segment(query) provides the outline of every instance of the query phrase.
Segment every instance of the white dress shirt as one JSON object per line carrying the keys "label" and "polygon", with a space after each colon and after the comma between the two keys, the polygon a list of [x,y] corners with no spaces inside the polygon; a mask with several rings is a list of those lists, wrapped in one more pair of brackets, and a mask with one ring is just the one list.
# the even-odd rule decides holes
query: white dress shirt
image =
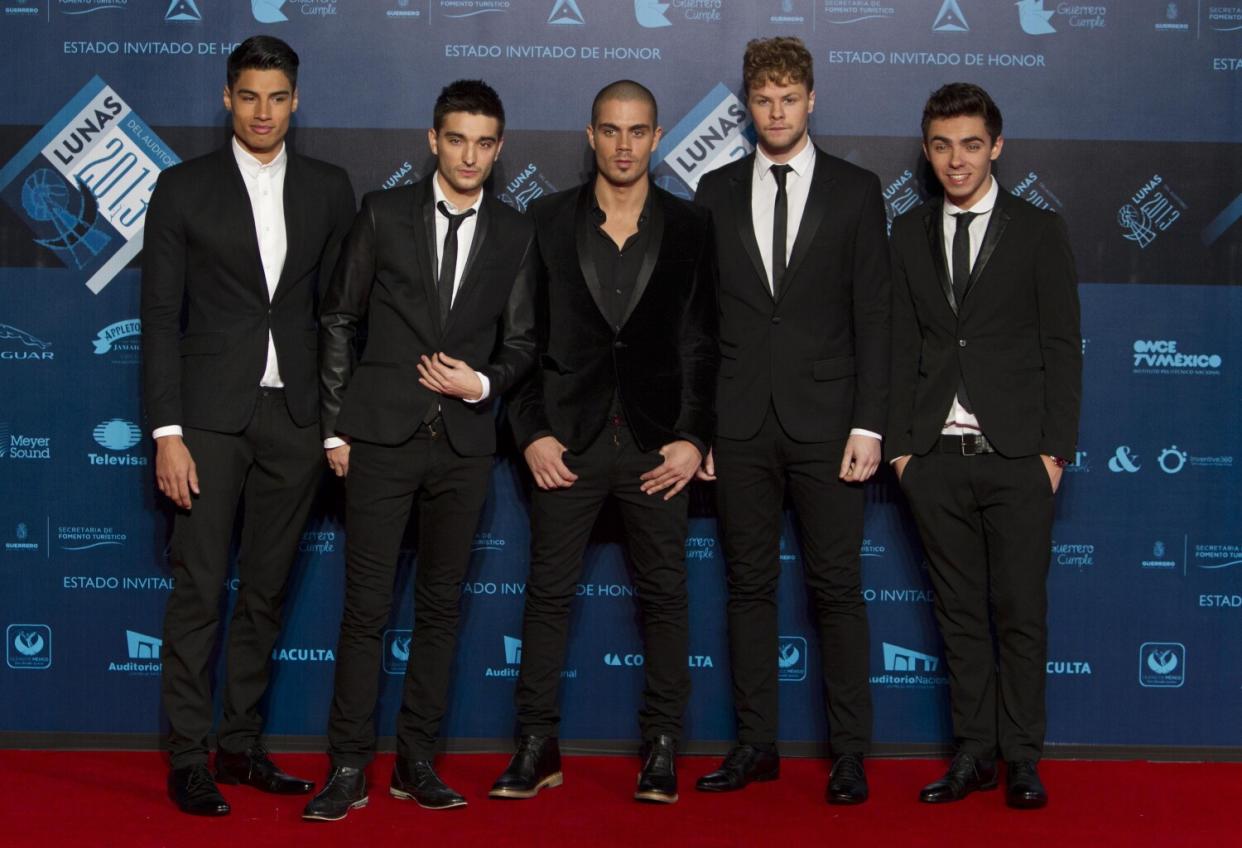
{"label": "white dress shirt", "polygon": [[[952,279],[952,245],[957,222],[953,215],[968,211],[977,215],[970,223],[968,229],[970,241],[970,265],[972,269],[982,244],[1000,187],[993,177],[989,177],[991,184],[987,194],[969,210],[964,210],[951,203],[946,196],[943,204],[942,221],[944,248],[948,277]],[[957,435],[980,433],[981,428],[975,415],[966,411],[956,395],[947,414],[942,434]]]}
{"label": "white dress shirt", "polygon": [[[777,190],[776,181],[770,170],[774,162],[765,155],[760,147],[756,147],[751,186],[751,213],[755,236],[763,263],[770,292],[771,288],[773,258],[772,254],[775,204]],[[785,181],[787,198],[786,263],[792,252],[811,187],[817,149],[806,136],[802,149],[786,163],[793,168],[786,175]],[[860,428],[852,428],[849,435],[863,435],[878,439],[883,438],[880,434]]]}
{"label": "white dress shirt", "polygon": [[[245,150],[234,135],[232,142],[233,153],[249,198],[256,231],[256,236],[268,294],[269,302],[274,295],[282,273],[287,253],[287,237],[284,214],[284,182],[288,156],[283,142],[277,155],[267,164],[262,163]],[[269,388],[283,388],[274,341],[269,328],[265,368],[259,386]],[[165,436],[184,435],[181,425],[169,425],[154,429],[153,437],[157,439]]]}

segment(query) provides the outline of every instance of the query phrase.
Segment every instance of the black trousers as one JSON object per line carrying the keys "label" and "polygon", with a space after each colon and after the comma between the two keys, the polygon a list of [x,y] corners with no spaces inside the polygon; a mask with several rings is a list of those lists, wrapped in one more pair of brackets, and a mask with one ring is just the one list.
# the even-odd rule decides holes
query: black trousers
{"label": "black trousers", "polygon": [[177,768],[208,761],[207,738],[214,720],[209,662],[216,641],[222,594],[229,569],[230,547],[239,501],[244,505],[238,566],[239,589],[228,632],[222,718],[217,741],[221,750],[243,751],[257,743],[264,721],[257,708],[268,686],[271,653],[279,634],[288,577],[325,463],[317,426],[298,427],[289,416],[282,390],[261,389],[252,420],[240,435],[185,428],[183,437],[196,464],[201,491],[190,511],[178,511],[174,521],[171,552],[174,587],[166,605],[162,652],[162,694],[170,726],[169,745],[172,767]]}
{"label": "black trousers", "polygon": [[666,502],[662,494],[642,494],[640,476],[663,462],[658,451],[643,452],[635,445],[627,425],[610,423],[589,448],[579,454],[567,452],[563,461],[579,477],[570,488],[548,491],[533,489],[531,508],[532,549],[525,601],[521,667],[516,690],[517,718],[522,735],[558,735],[560,718],[558,702],[560,676],[565,658],[570,608],[582,570],[583,557],[593,524],[610,494],[620,508],[642,619],[645,656],[644,704],[639,713],[640,730],[644,740],[663,733],[680,739],[683,715],[690,690],[685,545],[688,522],[688,492],[684,490]]}
{"label": "black trousers", "polygon": [[374,714],[377,705],[383,632],[389,621],[400,544],[412,509],[417,508],[418,550],[414,578],[414,625],[396,730],[398,755],[406,760],[432,759],[445,707],[457,637],[460,589],[469,565],[472,542],[487,492],[492,456],[462,457],[452,449],[438,421],[431,430],[424,426],[406,443],[393,447],[353,441],[346,485],[346,593],[337,651],[334,687],[328,730],[331,763],[335,766],[365,767],[374,757],[376,742]]}
{"label": "black trousers", "polygon": [[1047,574],[1049,568],[1054,497],[1041,457],[1006,458],[996,454],[965,456],[936,453],[911,458],[900,481],[910,503],[930,565],[930,574],[936,595],[935,610],[944,644],[949,677],[953,724],[958,750],[990,759],[998,750],[1005,760],[1040,758],[1046,729],[1045,684],[1047,653]]}
{"label": "black trousers", "polygon": [[770,409],[759,432],[749,440],[716,439],[715,452],[719,510],[728,577],[728,620],[739,743],[775,746],[778,733],[778,633],[777,592],[781,571],[780,548],[783,505],[787,489],[795,507],[801,536],[805,582],[815,607],[820,637],[831,745],[834,755],[868,752],[872,738],[872,706],[868,679],[869,635],[866,608],[861,594],[860,555],[863,533],[864,494],[862,485],[843,483],[838,475],[845,442],[798,443],[785,434],[774,410]]}

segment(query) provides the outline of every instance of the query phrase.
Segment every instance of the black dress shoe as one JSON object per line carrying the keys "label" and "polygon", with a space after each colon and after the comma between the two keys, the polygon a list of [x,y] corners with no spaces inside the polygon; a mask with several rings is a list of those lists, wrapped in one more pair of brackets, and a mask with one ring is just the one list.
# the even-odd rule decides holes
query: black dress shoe
{"label": "black dress shoe", "polygon": [[1007,763],[1007,784],[1006,799],[1008,806],[1021,809],[1036,809],[1044,807],[1048,800],[1047,792],[1038,774],[1035,760],[1021,760]]}
{"label": "black dress shoe", "polygon": [[920,794],[920,801],[927,803],[941,803],[961,800],[973,791],[995,789],[998,784],[995,760],[978,758],[966,753],[958,753],[954,758],[945,776],[923,788]]}
{"label": "black dress shoe", "polygon": [[263,747],[256,746],[245,752],[232,753],[221,750],[217,751],[215,762],[217,780],[224,784],[244,784],[268,793],[281,794],[307,794],[315,787],[313,782],[291,776],[281,771],[272,761]]}
{"label": "black dress shoe", "polygon": [[504,773],[496,780],[489,794],[491,798],[506,799],[524,799],[534,797],[542,788],[560,786],[563,781],[558,740],[554,737],[542,736],[525,736],[519,740],[517,750]]}
{"label": "black dress shoe", "polygon": [[186,767],[172,769],[168,777],[168,792],[170,797],[184,813],[207,816],[221,816],[229,814],[230,807],[223,797],[205,764],[197,764]]}
{"label": "black dress shoe", "polygon": [[390,785],[390,795],[395,798],[416,801],[422,808],[440,810],[466,806],[467,802],[465,798],[441,781],[433,769],[431,762],[427,760],[406,761],[398,759],[391,776]]}
{"label": "black dress shoe", "polygon": [[835,759],[826,792],[827,801],[831,804],[851,805],[865,802],[869,796],[869,790],[863,766],[863,754],[843,754]]}
{"label": "black dress shoe", "polygon": [[305,807],[301,818],[306,820],[335,821],[345,818],[350,810],[366,807],[368,800],[365,772],[362,768],[339,766],[331,769],[323,787]]}
{"label": "black dress shoe", "polygon": [[638,777],[635,799],[641,801],[672,804],[678,800],[677,779],[675,768],[676,742],[671,735],[661,734],[644,743],[640,751],[643,766]]}
{"label": "black dress shoe", "polygon": [[698,779],[696,789],[700,791],[721,792],[740,790],[750,783],[775,780],[779,777],[779,755],[774,751],[763,750],[750,745],[738,745],[731,749],[718,769]]}

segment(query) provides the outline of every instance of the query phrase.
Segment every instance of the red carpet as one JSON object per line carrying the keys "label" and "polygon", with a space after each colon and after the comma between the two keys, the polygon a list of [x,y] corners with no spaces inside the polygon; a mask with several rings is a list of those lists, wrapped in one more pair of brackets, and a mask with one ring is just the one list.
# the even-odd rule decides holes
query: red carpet
{"label": "red carpet", "polygon": [[[958,804],[935,807],[916,803],[918,788],[941,774],[944,762],[925,760],[869,760],[870,802],[855,808],[830,807],[821,800],[828,770],[824,761],[784,759],[781,780],[728,795],[707,795],[693,791],[693,780],[715,766],[715,759],[681,758],[682,801],[672,806],[641,805],[629,799],[638,765],[629,757],[567,757],[564,784],[530,801],[490,801],[485,793],[508,759],[497,755],[451,755],[439,761],[439,774],[469,799],[468,808],[435,813],[389,798],[386,787],[393,757],[383,755],[371,768],[371,803],[339,823],[305,823],[299,817],[305,798],[279,798],[241,787],[222,787],[234,811],[222,819],[200,819],[179,814],[164,795],[165,763],[156,753],[0,751],[0,844],[6,848],[81,846],[228,848],[347,845],[356,848],[471,846],[798,846],[823,843],[864,846],[966,845],[1047,846],[1239,845],[1236,810],[1242,797],[1242,764],[1046,761],[1040,768],[1053,800],[1044,811],[1012,811],[1004,806],[1003,791],[979,793]],[[327,762],[323,756],[282,754],[275,760],[292,773],[321,780]]]}

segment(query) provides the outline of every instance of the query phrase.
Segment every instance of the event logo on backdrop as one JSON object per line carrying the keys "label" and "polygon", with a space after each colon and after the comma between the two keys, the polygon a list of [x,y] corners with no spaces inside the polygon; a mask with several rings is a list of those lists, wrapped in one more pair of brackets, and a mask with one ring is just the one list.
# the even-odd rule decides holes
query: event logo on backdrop
{"label": "event logo on backdrop", "polygon": [[99,330],[91,341],[94,355],[102,358],[112,364],[136,366],[141,362],[141,321],[137,318],[130,318],[115,322]]}
{"label": "event logo on backdrop", "polygon": [[202,22],[202,14],[195,0],[170,0],[163,20],[173,22]]}
{"label": "event logo on backdrop", "polygon": [[1210,29],[1217,32],[1237,32],[1242,31],[1242,4],[1220,4],[1214,3],[1207,9],[1207,22]]}
{"label": "event logo on backdrop", "polygon": [[1139,684],[1145,688],[1179,688],[1185,684],[1186,649],[1184,644],[1175,642],[1145,642],[1140,646],[1139,657]]}
{"label": "event logo on backdrop", "polygon": [[547,24],[558,25],[584,25],[585,21],[576,0],[555,0],[547,20]]}
{"label": "event logo on backdrop", "polygon": [[51,342],[45,341],[24,330],[11,325],[0,323],[0,361],[53,361],[55,357]]}
{"label": "event logo on backdrop", "polygon": [[382,667],[386,674],[397,676],[404,675],[408,666],[412,636],[412,629],[391,629],[384,632],[383,641]]}
{"label": "event logo on backdrop", "polygon": [[800,682],[805,681],[807,674],[807,643],[804,637],[798,636],[780,636],[778,640],[778,681],[783,682]]}
{"label": "event logo on backdrop", "polygon": [[97,295],[141,250],[145,213],[160,170],[181,161],[110,86],[96,76],[0,170],[0,194],[32,231],[35,243],[54,254],[65,267],[79,273],[86,286]]}
{"label": "event logo on backdrop", "polygon": [[682,198],[692,198],[702,175],[745,156],[754,149],[752,138],[753,128],[749,113],[739,97],[722,83],[718,83],[694,108],[663,136],[660,146],[652,157],[651,171],[657,185]]}
{"label": "event logo on backdrop", "polygon": [[922,688],[947,685],[948,677],[940,671],[940,657],[884,641],[882,648],[884,674],[870,676],[871,685],[881,685],[892,688]]}
{"label": "event logo on backdrop", "polygon": [[967,32],[970,28],[957,0],[944,0],[931,28],[935,32]]}
{"label": "event logo on backdrop", "polygon": [[8,421],[0,420],[0,460],[21,461],[47,461],[52,458],[51,437],[46,435],[19,431]]}
{"label": "event logo on backdrop", "polygon": [[160,674],[162,670],[161,650],[163,642],[161,638],[126,629],[125,633],[126,645],[126,658],[121,661],[109,661],[107,671],[115,673],[123,673],[135,676],[152,676]]}
{"label": "event logo on backdrop", "polygon": [[24,521],[18,521],[13,527],[11,538],[5,542],[4,551],[11,553],[37,554],[39,550],[39,543],[31,538],[31,532],[29,524]]}
{"label": "event logo on backdrop", "polygon": [[52,628],[45,624],[10,624],[6,631],[6,661],[9,668],[20,670],[44,670],[52,666]]}
{"label": "event logo on backdrop", "polygon": [[1119,208],[1117,219],[1124,232],[1124,239],[1137,243],[1140,248],[1146,248],[1161,234],[1177,222],[1188,207],[1179,195],[1168,186],[1159,174],[1155,174],[1131,196],[1130,201]]}

